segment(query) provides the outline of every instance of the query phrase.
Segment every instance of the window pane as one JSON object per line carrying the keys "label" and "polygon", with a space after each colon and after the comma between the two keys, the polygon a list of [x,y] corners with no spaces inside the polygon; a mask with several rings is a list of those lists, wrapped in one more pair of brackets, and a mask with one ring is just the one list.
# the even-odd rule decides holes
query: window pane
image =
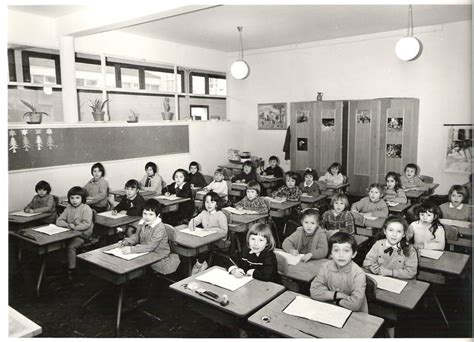
{"label": "window pane", "polygon": [[138,69],[122,68],[121,69],[121,74],[122,88],[125,89],[139,89],[139,74]]}
{"label": "window pane", "polygon": [[206,107],[195,107],[191,106],[191,116],[193,120],[208,120],[208,108]]}
{"label": "window pane", "polygon": [[154,90],[171,92],[175,92],[175,77],[174,73],[155,71],[145,70],[145,89],[150,90]]}
{"label": "window pane", "polygon": [[205,94],[205,77],[201,76],[192,76],[192,91],[190,91],[194,94]]}
{"label": "window pane", "polygon": [[209,94],[212,95],[226,95],[226,79],[216,78],[209,77]]}
{"label": "window pane", "polygon": [[39,58],[33,57],[29,57],[30,67],[30,76],[33,83],[56,84],[55,61],[51,59]]}
{"label": "window pane", "polygon": [[116,87],[115,68],[111,66],[106,66],[106,87],[109,87],[116,88]]}
{"label": "window pane", "polygon": [[96,64],[80,63],[76,62],[75,67],[76,65],[76,83],[79,87],[80,85],[93,86],[103,86],[103,78],[101,72],[101,66]]}

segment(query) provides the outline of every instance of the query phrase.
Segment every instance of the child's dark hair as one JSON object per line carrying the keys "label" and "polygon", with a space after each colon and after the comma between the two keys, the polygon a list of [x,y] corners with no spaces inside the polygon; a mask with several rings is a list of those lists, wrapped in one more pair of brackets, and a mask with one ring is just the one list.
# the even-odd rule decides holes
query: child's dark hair
{"label": "child's dark hair", "polygon": [[331,169],[337,167],[338,169],[338,173],[342,173],[342,164],[338,162],[334,162],[328,167],[327,172],[331,173]]}
{"label": "child's dark hair", "polygon": [[198,162],[194,161],[191,161],[188,167],[189,171],[193,165],[194,166],[197,168],[197,171],[200,171],[200,167]]}
{"label": "child's dark hair", "polygon": [[143,210],[153,211],[157,216],[161,213],[162,207],[162,205],[155,199],[152,198],[145,201],[144,204]]}
{"label": "child's dark hair", "polygon": [[419,171],[419,169],[417,165],[413,163],[409,163],[405,166],[404,171],[405,173],[408,168],[411,168],[415,170],[415,175],[417,175]]}
{"label": "child's dark hair", "polygon": [[68,201],[71,205],[70,198],[71,196],[76,195],[80,195],[81,197],[81,201],[82,203],[86,203],[87,197],[87,191],[81,187],[79,186],[75,186],[70,189],[69,190],[67,194]]}
{"label": "child's dark hair", "polygon": [[394,190],[396,191],[400,189],[402,189],[400,178],[400,175],[396,172],[391,171],[386,174],[385,178],[386,182],[389,177],[393,178],[395,182],[395,185]]}
{"label": "child's dark hair", "polygon": [[465,186],[461,185],[452,185],[448,193],[448,198],[450,201],[452,193],[455,191],[459,194],[463,195],[463,198],[462,203],[467,203],[469,199],[469,193]]}
{"label": "child's dark hair", "polygon": [[93,171],[96,167],[97,168],[101,171],[101,176],[104,177],[105,177],[105,169],[103,165],[101,165],[103,164],[99,162],[94,164],[93,164],[91,168],[91,175],[93,175]]}
{"label": "child's dark hair", "polygon": [[285,177],[289,177],[295,180],[295,181],[297,185],[300,180],[300,177],[296,172],[292,171],[288,171],[285,173]]}
{"label": "child's dark hair", "polygon": [[402,224],[404,232],[405,235],[402,238],[400,242],[400,247],[402,250],[404,255],[408,257],[410,254],[411,245],[408,242],[406,236],[408,229],[408,224],[404,217],[397,216],[390,216],[384,221],[383,228],[384,229],[380,229],[378,233],[377,232],[376,240],[386,239],[385,231],[389,224],[396,222]]}
{"label": "child's dark hair", "polygon": [[300,223],[301,222],[303,221],[305,217],[310,216],[314,216],[316,219],[317,223],[321,222],[321,216],[318,209],[312,208],[306,208],[301,211],[299,215],[300,219]]}
{"label": "child's dark hair", "polygon": [[273,155],[269,157],[269,161],[275,160],[277,162],[277,166],[278,165],[280,161],[278,157],[274,155]]}
{"label": "child's dark hair", "polygon": [[134,179],[129,179],[131,180],[128,180],[125,184],[124,188],[134,188],[139,190],[140,188],[140,183],[138,181]]}
{"label": "child's dark hair", "polygon": [[157,165],[153,162],[147,162],[145,166],[145,170],[149,169],[147,168],[152,168],[154,174],[156,174],[158,169]]}
{"label": "child's dark hair", "polygon": [[264,250],[269,251],[275,250],[274,249],[276,244],[270,227],[268,224],[261,223],[257,223],[253,225],[249,228],[249,229],[246,236],[246,242],[248,247],[249,241],[250,234],[251,235],[260,235],[266,238],[267,240],[267,245],[266,245]]}
{"label": "child's dark hair", "polygon": [[210,197],[211,201],[216,202],[216,211],[220,211],[223,207],[223,203],[224,204],[220,196],[215,192],[211,190],[212,191],[207,192],[203,199],[203,203],[202,208],[203,210],[207,210],[205,204],[207,196],[208,197]]}
{"label": "child's dark hair", "polygon": [[248,160],[244,162],[242,167],[249,166],[251,167],[251,173],[255,171],[255,167],[252,161]]}
{"label": "child's dark hair", "polygon": [[441,211],[437,205],[434,202],[427,200],[420,205],[414,208],[415,216],[419,218],[420,213],[433,213],[434,217],[433,221],[429,229],[433,236],[433,238],[435,238],[435,234],[439,226],[443,226],[442,225],[439,220],[440,219],[442,215]]}
{"label": "child's dark hair", "polygon": [[328,246],[329,254],[331,254],[333,244],[339,244],[348,243],[351,245],[352,251],[353,253],[357,252],[358,247],[357,242],[354,237],[354,236],[346,232],[341,232],[339,231],[332,235],[328,240]]}
{"label": "child's dark hair", "polygon": [[383,194],[383,186],[381,184],[377,183],[373,183],[368,187],[368,191],[369,193],[372,188],[375,188],[379,190],[381,197]]}
{"label": "child's dark hair", "polygon": [[48,195],[51,191],[51,187],[49,183],[43,180],[42,180],[38,182],[35,187],[35,192],[38,192],[38,190],[45,190],[47,193]]}
{"label": "child's dark hair", "polygon": [[176,173],[181,172],[184,177],[184,182],[187,182],[189,178],[189,173],[185,170],[181,168],[180,168],[176,170],[175,170],[173,174],[172,178],[174,181]]}
{"label": "child's dark hair", "polygon": [[306,175],[311,175],[313,178],[313,180],[317,180],[318,179],[318,175],[317,171],[311,168],[306,168],[304,173],[304,177],[306,177]]}
{"label": "child's dark hair", "polygon": [[256,181],[250,181],[247,185],[247,190],[254,190],[258,193],[256,194],[260,194],[261,190],[261,188],[260,184]]}
{"label": "child's dark hair", "polygon": [[331,200],[331,207],[334,208],[334,203],[337,201],[342,201],[345,205],[345,209],[346,211],[349,207],[349,201],[347,196],[343,193],[338,193],[334,195]]}

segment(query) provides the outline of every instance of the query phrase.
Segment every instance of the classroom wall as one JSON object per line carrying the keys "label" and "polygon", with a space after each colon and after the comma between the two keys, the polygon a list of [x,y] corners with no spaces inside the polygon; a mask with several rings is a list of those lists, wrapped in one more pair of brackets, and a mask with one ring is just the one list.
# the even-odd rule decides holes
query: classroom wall
{"label": "classroom wall", "polygon": [[[436,193],[445,194],[453,183],[464,183],[469,179],[466,174],[443,172],[443,166],[447,140],[447,130],[442,124],[449,123],[471,123],[471,20],[430,27],[415,28],[414,35],[420,39],[423,45],[423,53],[416,61],[408,62],[399,61],[394,52],[396,42],[405,35],[406,31],[388,32],[370,35],[251,51],[245,51],[245,58],[251,69],[250,77],[241,81],[228,77],[227,115],[230,120],[243,122],[244,149],[267,159],[272,154],[277,154],[282,161],[284,157],[282,149],[286,131],[257,131],[257,103],[308,101],[315,100],[317,91],[324,91],[324,100],[349,99],[367,99],[385,97],[414,97],[420,99],[419,133],[418,140],[418,161],[422,174],[431,175],[440,185]],[[236,54],[228,54],[228,67],[236,58]],[[282,167],[288,169],[290,164],[283,162]]]}
{"label": "classroom wall", "polygon": [[[144,173],[144,165],[149,161],[153,161],[158,164],[160,174],[167,183],[171,183],[172,173],[178,168],[187,168],[192,159],[198,161],[201,165],[203,174],[212,175],[217,165],[227,162],[227,148],[238,148],[242,138],[240,133],[243,124],[232,122],[190,122],[189,127],[190,153],[103,162],[106,172],[106,177],[112,189],[121,189],[127,180],[133,178],[140,180]],[[88,163],[41,169],[35,169],[13,172],[9,172],[9,211],[22,209],[31,199],[35,193],[34,188],[39,179],[50,182],[54,195],[64,196],[71,187],[75,185],[83,186],[91,178],[90,169],[93,163]]]}

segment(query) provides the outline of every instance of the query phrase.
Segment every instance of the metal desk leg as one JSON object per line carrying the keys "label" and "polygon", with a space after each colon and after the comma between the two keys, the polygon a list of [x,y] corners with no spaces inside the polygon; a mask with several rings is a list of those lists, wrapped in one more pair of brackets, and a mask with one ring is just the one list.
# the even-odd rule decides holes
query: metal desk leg
{"label": "metal desk leg", "polygon": [[106,289],[106,286],[95,293],[83,304],[82,305],[81,309],[84,310],[96,297]]}
{"label": "metal desk leg", "polygon": [[434,289],[433,287],[432,292],[433,296],[438,307],[446,324],[446,325],[449,329],[449,323],[446,316],[444,311],[439,300],[437,295],[435,287]]}
{"label": "metal desk leg", "polygon": [[42,258],[42,262],[39,275],[38,278],[36,288],[36,292],[37,298],[39,298],[40,290],[40,288],[44,272],[46,263],[46,255],[43,255]]}
{"label": "metal desk leg", "polygon": [[116,337],[119,337],[120,329],[120,322],[121,318],[122,304],[124,288],[124,286],[126,285],[122,284],[120,285],[119,286],[118,302],[117,307],[116,328]]}

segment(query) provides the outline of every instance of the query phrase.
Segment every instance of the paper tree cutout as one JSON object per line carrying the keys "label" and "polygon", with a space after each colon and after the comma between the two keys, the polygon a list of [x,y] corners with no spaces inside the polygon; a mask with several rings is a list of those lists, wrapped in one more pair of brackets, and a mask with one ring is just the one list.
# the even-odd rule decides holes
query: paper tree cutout
{"label": "paper tree cutout", "polygon": [[50,150],[52,150],[54,146],[54,142],[52,136],[52,130],[48,128],[46,131],[47,136],[46,145]]}
{"label": "paper tree cutout", "polygon": [[16,153],[17,148],[18,150],[18,145],[16,139],[15,140],[16,132],[14,130],[10,130],[9,133],[10,138],[9,149],[10,150],[14,153]]}
{"label": "paper tree cutout", "polygon": [[41,130],[39,129],[37,130],[35,130],[36,136],[36,140],[35,142],[37,146],[37,150],[41,150],[41,149],[43,146],[43,142],[41,136]]}
{"label": "paper tree cutout", "polygon": [[27,129],[23,129],[22,131],[21,129],[21,133],[23,137],[23,149],[25,149],[25,151],[29,151],[29,150],[31,147],[31,145],[27,136],[28,132],[28,130]]}

